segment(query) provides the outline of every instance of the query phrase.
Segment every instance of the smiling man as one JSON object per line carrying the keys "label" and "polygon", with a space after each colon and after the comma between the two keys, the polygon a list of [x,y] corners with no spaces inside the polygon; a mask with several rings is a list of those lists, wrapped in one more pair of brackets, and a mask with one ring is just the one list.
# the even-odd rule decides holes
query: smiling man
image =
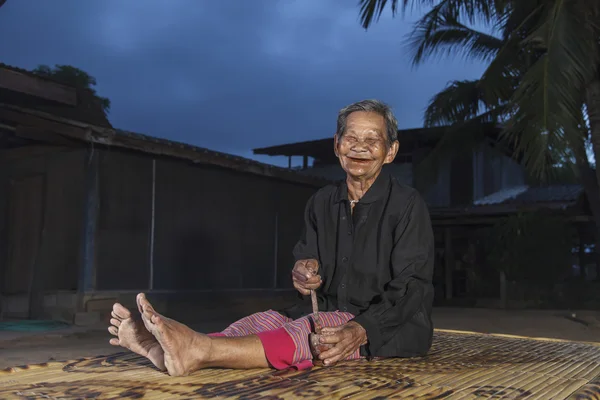
{"label": "smiling man", "polygon": [[[311,367],[316,357],[329,367],[340,361],[369,357],[408,357],[425,355],[431,346],[433,331],[431,316],[433,297],[432,279],[434,259],[434,242],[429,214],[422,198],[415,190],[403,185],[383,170],[383,166],[392,162],[398,152],[397,122],[390,108],[377,100],[365,100],[346,107],[339,112],[333,149],[347,175],[345,181],[320,189],[306,205],[304,231],[294,250],[296,262],[292,272],[294,286],[300,294],[300,302],[289,309],[256,313],[234,323],[221,333],[204,335],[157,313],[143,294],[138,295],[137,302],[142,320],[133,317],[130,311],[119,304],[114,305],[109,330],[115,337],[110,342],[149,358],[156,366],[172,375],[186,375],[198,369],[210,367],[241,368],[271,367],[281,369],[292,367],[300,369]],[[320,312],[316,321],[311,314],[310,293],[316,290]]]}

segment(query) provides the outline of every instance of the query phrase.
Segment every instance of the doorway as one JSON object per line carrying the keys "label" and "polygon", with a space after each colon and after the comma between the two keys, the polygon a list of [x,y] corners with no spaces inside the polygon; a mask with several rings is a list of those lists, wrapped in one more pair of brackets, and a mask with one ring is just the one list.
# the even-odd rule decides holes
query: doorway
{"label": "doorway", "polygon": [[43,202],[45,180],[43,175],[34,175],[12,180],[10,186],[8,204],[8,248],[7,261],[2,291],[6,305],[5,313],[15,314],[21,317],[30,317],[31,306],[30,301],[36,270],[36,262],[41,242],[41,234],[43,227],[44,201]]}

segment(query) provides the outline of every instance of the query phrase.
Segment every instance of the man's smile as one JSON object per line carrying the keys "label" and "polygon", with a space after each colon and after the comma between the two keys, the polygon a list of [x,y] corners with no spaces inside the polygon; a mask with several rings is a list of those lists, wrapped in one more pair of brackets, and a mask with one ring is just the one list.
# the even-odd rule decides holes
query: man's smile
{"label": "man's smile", "polygon": [[371,162],[372,160],[373,159],[363,158],[347,157],[349,160],[355,163],[362,164],[366,164]]}

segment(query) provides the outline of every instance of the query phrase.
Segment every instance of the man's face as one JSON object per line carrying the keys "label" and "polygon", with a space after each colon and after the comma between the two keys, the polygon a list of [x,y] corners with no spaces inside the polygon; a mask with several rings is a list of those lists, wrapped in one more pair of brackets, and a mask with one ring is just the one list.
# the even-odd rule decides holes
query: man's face
{"label": "man's face", "polygon": [[384,164],[391,163],[395,157],[398,150],[398,141],[389,146],[387,141],[386,124],[383,116],[371,112],[357,111],[348,115],[345,133],[340,138],[336,135],[334,139],[336,153],[342,167],[353,179],[369,179],[378,175]]}

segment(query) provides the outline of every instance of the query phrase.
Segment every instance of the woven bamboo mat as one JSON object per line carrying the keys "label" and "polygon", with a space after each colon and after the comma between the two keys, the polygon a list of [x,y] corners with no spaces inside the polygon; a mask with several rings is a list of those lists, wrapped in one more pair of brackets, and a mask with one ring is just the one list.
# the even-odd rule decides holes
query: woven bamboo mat
{"label": "woven bamboo mat", "polygon": [[0,399],[76,399],[81,398],[114,399],[133,398],[166,399],[230,398],[241,399],[443,399],[600,399],[600,346],[592,344],[446,331],[436,331],[434,345],[426,358],[365,360],[344,363],[332,368],[315,368],[309,371],[286,371],[256,370],[238,371],[213,369],[200,371],[188,377],[173,378],[156,370],[143,358],[127,353],[78,360],[17,367],[0,371]]}

